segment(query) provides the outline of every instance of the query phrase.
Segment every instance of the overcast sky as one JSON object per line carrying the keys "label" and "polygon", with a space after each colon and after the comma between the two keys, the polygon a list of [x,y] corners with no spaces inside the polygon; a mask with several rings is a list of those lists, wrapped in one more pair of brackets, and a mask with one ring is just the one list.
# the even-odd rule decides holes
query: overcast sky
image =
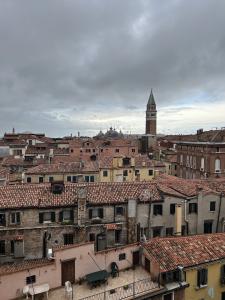
{"label": "overcast sky", "polygon": [[0,135],[14,127],[18,131],[44,132],[51,136],[76,135],[79,130],[82,135],[95,135],[100,129],[104,131],[111,126],[121,129],[125,132],[144,133],[146,104],[152,87],[156,101],[158,113],[158,133],[182,133],[193,132],[198,128],[208,129],[225,126],[225,0],[219,0],[142,0],[22,0],[0,0]]}

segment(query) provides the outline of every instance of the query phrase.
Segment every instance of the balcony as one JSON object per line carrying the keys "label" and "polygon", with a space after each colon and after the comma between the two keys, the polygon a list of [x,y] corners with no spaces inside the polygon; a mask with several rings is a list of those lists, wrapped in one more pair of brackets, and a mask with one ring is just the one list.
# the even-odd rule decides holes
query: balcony
{"label": "balcony", "polygon": [[[163,287],[158,285],[158,283],[153,281],[152,280],[149,273],[145,271],[142,267],[137,267],[135,270],[131,269],[125,271],[121,271],[118,277],[113,278],[109,277],[107,285],[102,285],[98,287],[91,289],[85,281],[81,285],[77,284],[73,285],[73,292],[76,300],[108,300],[133,299],[137,299],[145,295],[150,296],[151,294],[161,290]],[[60,288],[49,292],[49,300],[62,299],[62,300],[66,299],[65,294],[64,288]]]}

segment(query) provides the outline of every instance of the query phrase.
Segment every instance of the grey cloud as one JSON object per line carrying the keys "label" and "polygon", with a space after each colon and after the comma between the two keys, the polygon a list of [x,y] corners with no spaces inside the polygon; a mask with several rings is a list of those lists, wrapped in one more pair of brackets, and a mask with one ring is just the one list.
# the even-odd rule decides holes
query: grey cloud
{"label": "grey cloud", "polygon": [[[31,130],[44,131],[53,135],[62,135],[79,130],[85,133],[96,132],[99,128],[99,123],[84,122],[88,115],[98,117],[109,111],[114,117],[121,112],[134,111],[138,113],[145,108],[150,88],[153,88],[159,109],[165,107],[182,104],[189,105],[188,101],[193,102],[205,101],[218,103],[224,101],[225,95],[224,81],[225,77],[225,20],[224,16],[225,2],[221,0],[177,1],[137,0],[79,0],[75,1],[65,0],[23,0],[19,1],[7,0],[0,0],[0,134],[14,126],[21,130]],[[145,122],[140,116],[140,122]],[[131,119],[130,127],[134,125]]]}

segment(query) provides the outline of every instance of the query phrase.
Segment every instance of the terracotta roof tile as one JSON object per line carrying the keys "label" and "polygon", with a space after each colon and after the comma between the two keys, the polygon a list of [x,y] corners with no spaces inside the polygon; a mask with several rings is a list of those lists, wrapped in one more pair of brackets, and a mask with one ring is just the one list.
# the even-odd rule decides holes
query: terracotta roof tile
{"label": "terracotta roof tile", "polygon": [[8,263],[7,263],[0,265],[0,274],[3,275],[4,275],[30,269],[40,267],[51,264],[55,263],[54,262],[53,260],[43,259],[33,259],[29,260],[24,260],[20,262]]}
{"label": "terracotta roof tile", "polygon": [[211,261],[215,261],[219,259],[225,258],[225,233],[219,233],[215,234],[209,234],[181,237],[159,238],[154,238],[150,240],[146,243],[142,245],[147,251],[152,259],[159,263],[161,271],[162,272],[170,271],[175,270],[178,266],[182,266],[185,268],[205,263]]}

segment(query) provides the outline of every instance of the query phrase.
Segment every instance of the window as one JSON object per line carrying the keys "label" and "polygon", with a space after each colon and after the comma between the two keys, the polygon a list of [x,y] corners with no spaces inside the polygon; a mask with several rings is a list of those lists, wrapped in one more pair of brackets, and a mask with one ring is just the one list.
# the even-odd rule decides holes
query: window
{"label": "window", "polygon": [[0,226],[6,226],[6,220],[5,213],[0,213]]}
{"label": "window", "polygon": [[115,243],[120,243],[121,238],[121,234],[122,230],[121,229],[117,229],[116,231],[115,229]]}
{"label": "window", "polygon": [[216,210],[216,202],[215,201],[211,201],[210,204],[210,211],[213,212]]}
{"label": "window", "polygon": [[221,165],[220,160],[218,157],[216,160],[215,158],[215,172],[218,172],[219,173],[221,169]]}
{"label": "window", "polygon": [[172,236],[173,234],[173,227],[168,227],[170,228],[166,228],[166,236]]}
{"label": "window", "polygon": [[124,214],[124,208],[122,207],[116,207],[116,215],[120,215],[123,216]]}
{"label": "window", "polygon": [[163,208],[161,204],[155,204],[153,208],[153,213],[155,216],[158,215],[162,215],[163,213]]}
{"label": "window", "polygon": [[27,183],[31,183],[32,182],[31,177],[27,177]]}
{"label": "window", "polygon": [[72,182],[77,182],[77,176],[72,176]]}
{"label": "window", "polygon": [[153,170],[149,170],[149,172],[148,170],[149,176],[153,176],[154,173]]}
{"label": "window", "polygon": [[67,176],[67,182],[71,182],[71,176]]}
{"label": "window", "polygon": [[123,253],[119,254],[119,261],[127,259],[126,258],[126,253]]}
{"label": "window", "polygon": [[135,149],[133,147],[132,152],[133,153],[135,153]]}
{"label": "window", "polygon": [[86,149],[86,153],[90,153],[91,151],[91,149]]}
{"label": "window", "polygon": [[85,176],[85,182],[89,182],[89,176]]}
{"label": "window", "polygon": [[95,242],[95,234],[94,233],[90,233],[89,236],[89,241],[91,242]]}
{"label": "window", "polygon": [[204,157],[202,157],[201,160],[201,171],[204,171]]}
{"label": "window", "polygon": [[107,177],[108,176],[108,172],[109,171],[105,170],[103,172],[103,177]]}
{"label": "window", "polygon": [[14,212],[12,213],[11,214],[11,224],[20,224],[20,212]]}
{"label": "window", "polygon": [[43,177],[39,177],[39,183],[43,183],[44,179]]}
{"label": "window", "polygon": [[208,270],[206,269],[199,269],[197,275],[197,286],[200,288],[206,286],[208,281]]}
{"label": "window", "polygon": [[67,245],[75,243],[74,242],[73,234],[65,234],[63,235],[64,237],[64,245]]}
{"label": "window", "polygon": [[173,215],[175,214],[175,209],[176,205],[177,204],[174,203],[170,204],[170,214]]}
{"label": "window", "polygon": [[92,174],[90,177],[90,182],[94,182],[95,180],[94,181],[94,176]]}
{"label": "window", "polygon": [[73,149],[71,149],[70,152],[73,153]]}
{"label": "window", "polygon": [[104,215],[103,208],[92,208],[94,209],[89,209],[89,219],[98,218],[103,218]]}
{"label": "window", "polygon": [[115,149],[115,152],[118,153],[119,153],[119,149]]}
{"label": "window", "polygon": [[5,240],[0,240],[0,255],[5,255]]}
{"label": "window", "polygon": [[55,222],[55,212],[41,212],[43,213],[39,213],[39,223],[46,223]]}
{"label": "window", "polygon": [[128,176],[128,170],[124,170],[123,172],[123,176],[126,176],[124,177]]}
{"label": "window", "polygon": [[36,276],[35,275],[31,275],[33,276],[26,277],[26,283],[27,285],[32,284],[36,282]]}
{"label": "window", "polygon": [[50,176],[49,178],[49,182],[53,182],[54,181],[54,177]]}
{"label": "window", "polygon": [[135,174],[136,176],[139,175],[140,171],[141,170],[135,170]]}
{"label": "window", "polygon": [[197,213],[198,208],[197,203],[189,203],[189,214],[193,213]]}
{"label": "window", "polygon": [[154,237],[152,238],[157,237],[161,236],[161,227],[156,227],[152,229],[153,236]]}
{"label": "window", "polygon": [[213,221],[204,221],[204,233],[212,233],[212,229]]}
{"label": "window", "polygon": [[181,153],[180,158],[180,163],[182,166],[183,162],[183,155]]}
{"label": "window", "polygon": [[73,210],[67,210],[63,211],[60,211],[59,214],[59,221],[62,222],[74,221],[74,214]]}

